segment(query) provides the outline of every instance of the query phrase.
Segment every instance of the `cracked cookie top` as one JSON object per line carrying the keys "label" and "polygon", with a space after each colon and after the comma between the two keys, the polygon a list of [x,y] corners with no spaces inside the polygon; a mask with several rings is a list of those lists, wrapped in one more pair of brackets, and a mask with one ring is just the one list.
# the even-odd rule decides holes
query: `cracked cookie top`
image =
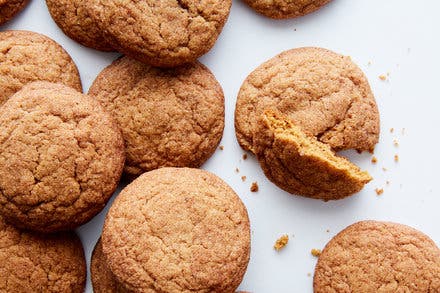
{"label": "cracked cookie top", "polygon": [[321,142],[329,144],[334,150],[355,149],[361,151],[369,151],[373,149],[379,138],[380,123],[379,114],[376,103],[368,82],[364,74],[349,58],[321,48],[310,48],[291,49],[278,55],[261,65],[247,77],[240,90],[236,104],[235,117],[235,128],[238,141],[245,150],[255,151],[253,146],[257,120],[267,108],[275,109],[288,117],[305,131],[317,137]]}
{"label": "cracked cookie top", "polygon": [[278,19],[293,18],[302,16],[313,12],[317,10],[332,0],[243,0],[256,11],[261,14],[271,18]]}
{"label": "cracked cookie top", "polygon": [[30,0],[0,0],[0,25],[4,24],[5,23],[12,18],[26,6],[29,1]]}
{"label": "cracked cookie top", "polygon": [[171,69],[161,69],[152,67],[128,57],[124,57],[117,60],[101,72],[90,88],[89,94],[94,97],[113,115],[122,131],[125,140],[127,159],[125,170],[127,174],[135,176],[147,171],[166,166],[181,167],[198,167],[202,164],[213,154],[223,134],[224,122],[224,97],[221,87],[211,72],[205,66],[198,62]]}
{"label": "cracked cookie top", "polygon": [[319,257],[315,270],[314,283],[314,292],[318,293],[325,292],[424,292],[440,292],[440,250],[430,238],[421,232],[407,226],[390,222],[362,221],[348,227],[334,237],[326,246]]}
{"label": "cracked cookie top", "polygon": [[132,1],[118,0],[89,0],[86,5],[91,16],[104,32],[106,37],[115,48],[127,55],[154,66],[165,67],[172,67],[192,62],[212,48],[218,37],[228,17],[232,0],[213,0],[203,1],[181,0],[163,0],[159,1],[153,0]]}
{"label": "cracked cookie top", "polygon": [[241,282],[249,260],[250,246],[250,226],[246,209],[240,199],[230,187],[218,177],[204,170],[184,168],[161,168],[142,175],[126,187],[115,200],[106,218],[102,235],[102,248],[110,268],[118,280],[127,288],[136,292],[234,292]]}
{"label": "cracked cookie top", "polygon": [[21,89],[24,85],[34,81],[46,81],[64,84],[82,92],[81,80],[77,68],[75,64],[69,55],[61,46],[51,39],[43,35],[34,32],[26,31],[4,31],[0,33],[0,105],[2,105],[8,98]]}
{"label": "cracked cookie top", "polygon": [[66,86],[47,82],[36,82],[26,86],[9,99],[2,107],[0,114],[0,212],[6,220],[22,228],[45,232],[72,229],[88,221],[102,209],[116,188],[122,172],[124,161],[124,146],[122,137],[116,124],[97,101]]}
{"label": "cracked cookie top", "polygon": [[46,0],[49,11],[53,19],[65,34],[82,45],[103,51],[112,51],[113,49],[111,45],[106,41],[103,35],[103,31],[99,28],[89,14],[89,12],[85,7],[85,3],[89,0]]}
{"label": "cracked cookie top", "polygon": [[7,292],[25,293],[32,292],[54,292],[52,293],[64,292],[79,293],[84,292],[86,279],[86,263],[82,243],[75,233],[71,232],[43,235],[30,232],[22,231],[8,224],[0,217],[0,292]]}

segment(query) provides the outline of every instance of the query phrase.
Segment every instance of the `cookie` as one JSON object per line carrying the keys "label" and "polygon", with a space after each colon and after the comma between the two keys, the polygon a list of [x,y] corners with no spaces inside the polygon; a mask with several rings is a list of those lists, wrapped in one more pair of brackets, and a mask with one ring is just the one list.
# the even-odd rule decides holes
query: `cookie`
{"label": "cookie", "polygon": [[64,84],[82,92],[81,82],[77,67],[69,55],[61,46],[51,39],[43,35],[37,33],[26,31],[4,31],[0,33],[0,106],[11,96],[22,88],[26,84],[35,81],[47,81]]}
{"label": "cookie", "polygon": [[52,292],[56,293],[61,292],[83,293],[85,289],[86,275],[86,263],[82,244],[80,240],[74,232],[69,232],[47,235],[43,235],[30,232],[22,231],[8,224],[0,217],[0,292]]}
{"label": "cookie", "polygon": [[161,168],[142,175],[122,190],[111,207],[105,221],[102,236],[103,253],[111,270],[119,281],[127,288],[136,292],[234,292],[241,282],[249,261],[250,245],[250,226],[246,209],[240,199],[226,183],[216,176],[204,170],[185,168]]}
{"label": "cookie", "polygon": [[240,90],[236,104],[235,117],[235,128],[238,141],[245,150],[255,151],[253,146],[256,122],[266,108],[273,108],[288,116],[305,131],[314,135],[322,142],[330,145],[334,150],[355,149],[361,151],[371,151],[378,141],[380,126],[379,115],[376,103],[368,82],[364,74],[350,59],[325,49],[308,47],[290,50],[282,53],[261,65],[247,77]]}
{"label": "cookie", "polygon": [[222,89],[213,75],[205,66],[198,62],[172,69],[163,69],[155,68],[137,61],[128,57],[122,57],[101,72],[90,88],[89,94],[97,99],[115,118],[122,131],[125,141],[127,158],[125,172],[130,175],[135,176],[147,171],[166,166],[181,167],[198,167],[206,161],[215,151],[223,134],[224,122],[224,98]]}
{"label": "cookie", "polygon": [[154,0],[134,1],[108,0],[89,0],[86,5],[90,15],[102,30],[106,32],[105,36],[113,46],[121,52],[148,64],[161,67],[173,67],[187,63],[193,62],[212,48],[218,37],[228,17],[232,1],[228,0],[195,1],[183,0],[168,0],[158,1]]}
{"label": "cookie", "polygon": [[307,135],[286,116],[266,109],[258,123],[254,146],[259,162],[266,176],[275,184],[284,190],[290,193],[317,199],[330,200],[342,199],[359,191],[372,179],[368,172],[363,171],[346,159],[338,156],[325,144],[318,141],[315,137]]}
{"label": "cookie", "polygon": [[27,0],[0,0],[0,25],[1,25],[5,23],[11,19],[25,7],[29,1]]}
{"label": "cookie", "polygon": [[352,225],[345,229],[337,235],[328,243],[320,256],[315,269],[314,288],[314,293],[328,292],[440,292],[440,250],[429,237],[417,230],[407,226],[389,222],[363,221]]}
{"label": "cookie", "polygon": [[296,18],[314,12],[331,1],[329,0],[270,0],[272,1],[264,0],[244,0],[245,4],[246,3],[257,12],[265,16],[276,19]]}
{"label": "cookie", "polygon": [[94,250],[93,250],[90,268],[91,272],[91,279],[94,293],[126,293],[131,292],[124,288],[117,280],[114,275],[108,267],[107,262],[103,253],[102,248],[101,239],[99,239],[95,246]]}
{"label": "cookie", "polygon": [[63,85],[46,82],[36,82],[26,86],[7,101],[0,112],[0,213],[6,220],[19,227],[44,232],[51,232],[72,229],[86,222],[101,211],[119,183],[124,163],[124,148],[122,136],[117,126],[108,113],[92,98]]}
{"label": "cookie", "polygon": [[53,19],[63,32],[72,39],[85,46],[103,51],[113,51],[112,47],[105,39],[103,35],[103,31],[99,29],[90,16],[84,4],[88,0],[46,0],[46,4]]}

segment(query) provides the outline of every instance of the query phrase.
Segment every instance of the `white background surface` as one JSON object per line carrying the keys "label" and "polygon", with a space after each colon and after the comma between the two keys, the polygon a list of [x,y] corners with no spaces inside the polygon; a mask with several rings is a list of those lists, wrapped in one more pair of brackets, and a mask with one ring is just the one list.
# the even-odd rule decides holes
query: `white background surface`
{"label": "white background surface", "polygon": [[[201,59],[214,73],[223,87],[226,100],[226,125],[223,139],[224,151],[218,150],[203,167],[222,177],[241,197],[248,209],[252,227],[252,253],[247,273],[240,288],[252,292],[312,292],[313,272],[316,260],[310,253],[311,248],[322,248],[332,236],[348,225],[363,219],[388,220],[408,224],[429,234],[436,243],[440,244],[439,213],[439,172],[440,160],[439,151],[440,101],[439,90],[440,80],[439,1],[433,0],[412,1],[404,0],[336,0],[318,12],[295,20],[275,21],[257,15],[240,1],[234,0],[230,17],[214,49]],[[280,190],[266,179],[254,157],[250,155],[246,161],[241,160],[243,152],[236,142],[233,124],[236,96],[242,82],[249,73],[264,61],[285,50],[302,46],[321,46],[352,57],[368,76],[378,104],[381,116],[381,137],[375,153],[379,163],[372,165],[371,154],[343,153],[372,174],[374,179],[361,193],[344,200],[328,203],[294,196]],[[63,34],[51,19],[43,0],[33,0],[23,13],[0,29],[26,29],[46,34],[64,46],[78,65],[86,91],[97,74],[118,55],[111,53],[102,53],[78,45]],[[106,209],[99,216],[78,230],[84,244],[87,260],[100,233]],[[276,239],[284,233],[291,237],[288,247],[278,253],[272,247]],[[252,181],[257,181],[261,190],[257,193],[250,193],[249,188]],[[389,73],[389,81],[381,81],[377,76]],[[382,196],[376,196],[374,188],[385,188]],[[399,154],[400,162],[394,163],[394,154]],[[86,292],[92,292],[89,277]],[[398,139],[399,147],[393,145],[393,139]],[[240,181],[243,175],[247,176],[246,182]],[[233,171],[238,167],[240,172]]]}

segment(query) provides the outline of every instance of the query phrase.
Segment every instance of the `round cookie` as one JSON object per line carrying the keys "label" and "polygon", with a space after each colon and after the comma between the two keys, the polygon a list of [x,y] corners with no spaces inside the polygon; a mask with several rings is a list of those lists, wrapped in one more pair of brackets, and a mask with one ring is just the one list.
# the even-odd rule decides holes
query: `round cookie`
{"label": "round cookie", "polygon": [[8,221],[19,227],[44,232],[51,232],[72,229],[86,222],[101,211],[119,183],[124,163],[124,144],[119,129],[110,116],[94,99],[64,85],[45,82],[36,82],[26,86],[9,99],[2,107],[0,114],[0,213]]}
{"label": "round cookie", "polygon": [[379,112],[368,82],[364,74],[349,58],[321,48],[313,48],[309,47],[286,51],[264,63],[249,75],[241,87],[236,104],[235,117],[235,128],[238,141],[245,150],[255,151],[253,145],[257,120],[267,108],[273,108],[286,115],[305,131],[315,136],[322,142],[330,145],[334,150],[355,149],[361,151],[371,151],[378,141],[380,126]]}
{"label": "round cookie", "polygon": [[250,247],[250,225],[246,209],[240,199],[226,183],[216,176],[204,170],[184,168],[161,168],[142,175],[126,187],[118,196],[110,209],[105,221],[102,236],[103,251],[111,270],[119,281],[127,288],[136,292],[234,292],[241,282],[249,261]]}
{"label": "round cookie", "polygon": [[25,293],[30,292],[64,292],[81,293],[85,291],[86,273],[86,263],[82,244],[80,240],[74,232],[70,232],[46,235],[41,235],[31,232],[21,231],[10,225],[0,218],[0,292],[21,292]]}
{"label": "round cookie", "polygon": [[317,10],[331,1],[332,0],[270,0],[272,1],[264,0],[243,0],[257,12],[265,16],[276,19],[282,19],[299,17],[313,12]]}
{"label": "round cookie", "polygon": [[125,140],[127,159],[125,169],[126,174],[137,176],[144,172],[165,166],[182,167],[198,167],[206,161],[214,152],[222,137],[224,125],[224,98],[222,89],[213,75],[205,66],[198,62],[172,69],[163,69],[155,68],[137,61],[128,57],[124,57],[114,62],[100,73],[89,90],[89,94],[97,99],[115,118],[122,131]]}
{"label": "round cookie", "polygon": [[46,0],[47,6],[52,17],[56,23],[65,34],[74,40],[85,46],[103,51],[113,51],[112,47],[105,39],[103,35],[103,31],[99,29],[90,16],[87,9],[85,7],[85,2],[89,0]]}
{"label": "round cookie", "polygon": [[46,81],[64,84],[82,92],[81,80],[76,65],[68,54],[61,46],[51,39],[43,35],[37,33],[26,31],[4,31],[0,33],[0,106],[11,96],[22,88],[26,84],[35,81]]}
{"label": "round cookie", "polygon": [[440,250],[428,236],[410,227],[395,223],[371,221],[363,221],[349,226],[337,235],[327,244],[319,258],[315,271],[314,282],[314,292],[318,293],[323,292],[440,292]]}
{"label": "round cookie", "polygon": [[232,1],[228,0],[195,1],[185,0],[166,0],[158,1],[154,0],[134,1],[110,0],[89,0],[86,5],[91,16],[101,29],[106,32],[105,36],[114,47],[123,53],[153,66],[166,67],[173,67],[187,63],[193,62],[212,48],[218,37],[228,17]]}
{"label": "round cookie", "polygon": [[114,275],[109,268],[107,262],[103,253],[102,248],[101,239],[99,239],[94,248],[92,255],[90,267],[91,275],[91,279],[94,293],[126,293],[131,292],[124,288],[116,279]]}
{"label": "round cookie", "polygon": [[0,0],[0,25],[4,24],[5,23],[11,19],[25,7],[29,1],[30,0]]}

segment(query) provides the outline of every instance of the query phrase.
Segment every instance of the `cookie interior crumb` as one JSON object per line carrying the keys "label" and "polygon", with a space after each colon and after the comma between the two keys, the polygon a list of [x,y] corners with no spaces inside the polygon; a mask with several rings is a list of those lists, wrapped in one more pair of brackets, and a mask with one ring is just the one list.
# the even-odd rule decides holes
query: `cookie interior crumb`
{"label": "cookie interior crumb", "polygon": [[288,243],[289,239],[289,236],[287,235],[283,235],[275,242],[274,247],[275,250],[279,251],[285,247]]}
{"label": "cookie interior crumb", "polygon": [[257,182],[253,182],[250,189],[251,192],[257,192],[259,190],[259,186],[258,186]]}
{"label": "cookie interior crumb", "polygon": [[375,191],[378,196],[383,194],[384,190],[383,188],[376,188]]}
{"label": "cookie interior crumb", "polygon": [[311,250],[311,254],[315,257],[319,257],[321,254],[321,250],[319,249],[315,249],[315,248]]}

